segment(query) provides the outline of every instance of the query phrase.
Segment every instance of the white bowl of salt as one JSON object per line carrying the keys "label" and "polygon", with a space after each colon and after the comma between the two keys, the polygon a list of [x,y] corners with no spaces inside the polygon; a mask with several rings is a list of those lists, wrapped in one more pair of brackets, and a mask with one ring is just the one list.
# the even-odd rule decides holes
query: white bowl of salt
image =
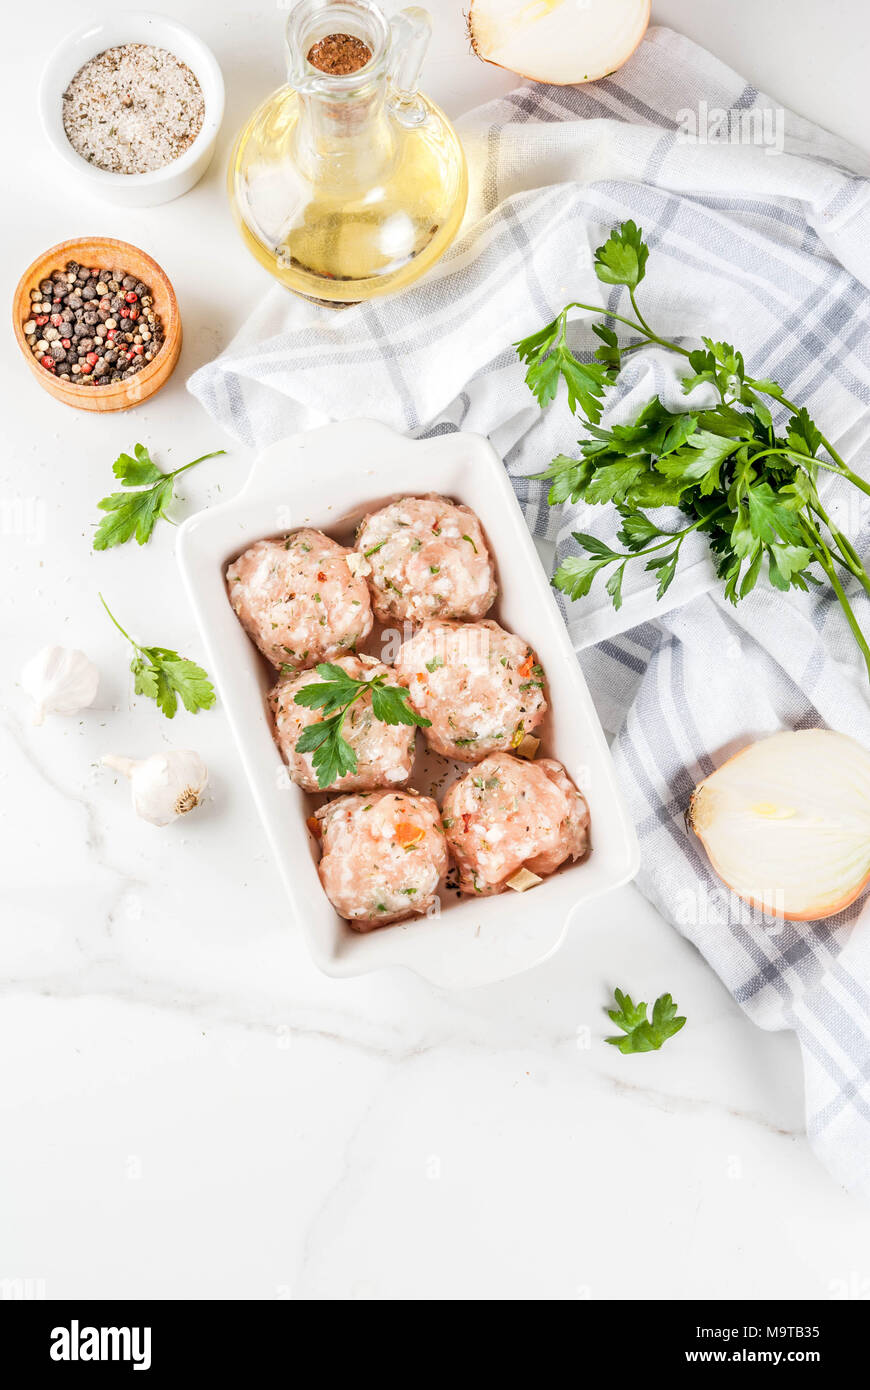
{"label": "white bowl of salt", "polygon": [[56,155],[97,195],[132,208],[152,206],[175,199],[197,184],[211,161],[224,110],[224,85],[220,67],[210,49],[189,28],[161,14],[132,12],[90,23],[65,38],[50,57],[43,72],[38,97],[43,130]]}

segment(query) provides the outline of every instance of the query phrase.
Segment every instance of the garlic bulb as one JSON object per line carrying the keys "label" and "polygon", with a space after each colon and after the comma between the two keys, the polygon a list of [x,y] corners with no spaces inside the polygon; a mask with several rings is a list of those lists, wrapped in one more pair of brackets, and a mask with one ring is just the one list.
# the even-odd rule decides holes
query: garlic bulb
{"label": "garlic bulb", "polygon": [[72,715],[91,705],[96,697],[100,675],[96,667],[81,651],[57,646],[46,646],[23,669],[20,676],[21,685],[34,701],[33,724],[42,724],[46,713]]}
{"label": "garlic bulb", "polygon": [[102,764],[129,777],[134,808],[139,816],[155,825],[165,826],[198,805],[208,780],[208,771],[200,757],[194,751],[178,749],[156,754],[142,761],[114,755],[107,755],[102,758]]}
{"label": "garlic bulb", "polygon": [[472,0],[467,22],[472,49],[481,59],[536,81],[564,85],[581,83],[604,77],[620,67],[634,51],[649,25],[651,0],[531,0]]}
{"label": "garlic bulb", "polygon": [[735,894],[771,916],[796,920],[831,917],[854,901],[870,878],[870,753],[849,737],[827,729],[779,733],[747,747],[699,784],[692,796],[686,821],[703,843],[715,872]]}

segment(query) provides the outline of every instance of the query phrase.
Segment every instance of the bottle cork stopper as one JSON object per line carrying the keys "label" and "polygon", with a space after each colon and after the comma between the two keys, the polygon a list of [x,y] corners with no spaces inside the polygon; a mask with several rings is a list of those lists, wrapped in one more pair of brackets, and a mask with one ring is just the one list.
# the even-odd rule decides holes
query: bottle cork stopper
{"label": "bottle cork stopper", "polygon": [[360,39],[355,36],[343,33],[336,33],[325,36],[313,45],[307,55],[307,61],[314,67],[326,73],[336,75],[348,75],[361,69],[369,62],[372,56],[370,48]]}

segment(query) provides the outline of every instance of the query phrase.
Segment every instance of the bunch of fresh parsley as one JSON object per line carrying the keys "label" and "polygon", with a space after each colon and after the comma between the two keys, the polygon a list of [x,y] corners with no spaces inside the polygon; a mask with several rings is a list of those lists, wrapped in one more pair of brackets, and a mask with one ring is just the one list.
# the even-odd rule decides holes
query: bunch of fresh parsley
{"label": "bunch of fresh parsley", "polygon": [[295,694],[295,703],[313,709],[323,710],[322,720],[305,727],[295,746],[297,752],[313,752],[312,762],[320,789],[329,788],[339,777],[357,772],[357,759],[353,748],[342,736],[343,722],[348,711],[366,692],[371,694],[373,716],[388,725],[404,724],[428,727],[431,721],[419,715],[408,706],[408,691],[401,687],[387,686],[383,675],[365,679],[353,679],[342,667],[329,663],[321,663],[316,668],[321,681],[306,685]]}
{"label": "bunch of fresh parsley", "polygon": [[192,713],[211,708],[215,700],[215,693],[207,674],[200,666],[169,649],[141,646],[123,629],[100,594],[101,602],[114,625],[135,649],[130,668],[134,676],[134,692],[153,699],[167,718],[173,718],[177,709],[179,696],[187,710]]}
{"label": "bunch of fresh parsley", "polygon": [[[626,565],[639,560],[658,578],[657,596],[661,598],[673,580],[686,537],[697,531],[707,536],[728,599],[735,604],[752,590],[765,566],[770,583],[781,591],[822,583],[818,570],[833,588],[870,672],[870,651],[842,584],[853,576],[870,595],[870,577],[853,545],[828,517],[816,490],[819,469],[835,473],[869,495],[870,485],[852,471],[806,413],[788,399],[775,381],[747,376],[743,356],[729,344],[704,338],[704,348],[691,351],[654,333],[639,310],[635,293],[645,274],[649,250],[636,223],[627,220],[596,250],[595,271],[602,283],[627,287],[633,317],[610,313],[595,305],[572,302],[546,327],[514,345],[528,368],[525,380],[543,408],[555,397],[560,381],[566,382],[569,406],[586,427],[578,459],[560,454],[540,477],[550,480],[549,503],[580,502],[615,505],[621,520],[614,547],[584,532],[572,533],[584,553],[564,559],[553,578],[553,585],[574,600],[588,593],[598,572],[607,572],[606,588],[618,609]],[[657,344],[685,358],[691,371],[682,384],[687,395],[704,382],[716,390],[715,405],[672,412],[656,396],[630,424],[600,427],[605,392],[615,381],[627,356],[648,344]],[[600,313],[632,330],[635,340],[621,347],[615,330],[607,321],[591,325],[600,342],[592,361],[580,362],[566,342],[568,314],[573,308]],[[648,515],[648,508],[679,507],[686,525],[670,531]],[[778,433],[764,396],[778,403],[790,416]]]}

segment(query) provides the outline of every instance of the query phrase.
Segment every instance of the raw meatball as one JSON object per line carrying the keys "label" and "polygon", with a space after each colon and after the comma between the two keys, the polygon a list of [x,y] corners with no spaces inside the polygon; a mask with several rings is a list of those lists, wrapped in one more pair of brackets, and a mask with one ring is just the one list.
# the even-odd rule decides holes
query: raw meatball
{"label": "raw meatball", "polygon": [[433,799],[412,793],[384,791],[335,798],[315,814],[323,833],[323,854],[319,867],[323,888],[338,914],[348,920],[355,929],[363,931],[417,914],[425,914],[435,901],[438,885],[448,869],[447,848],[439,810]]}
{"label": "raw meatball", "polygon": [[367,584],[351,572],[346,558],[355,554],[317,530],[302,529],[281,540],[262,540],[253,545],[229,565],[226,576],[231,604],[250,637],[273,665],[292,673],[351,650],[371,631],[373,621]]}
{"label": "raw meatball", "polygon": [[[365,694],[351,707],[344,719],[342,734],[357,756],[357,773],[344,775],[329,785],[332,792],[406,785],[409,779],[415,754],[415,728],[407,725],[389,725],[373,718],[371,694]],[[269,696],[274,719],[276,739],[294,782],[307,791],[321,791],[313,767],[313,753],[297,753],[295,746],[303,729],[322,720],[322,711],[295,704],[295,696],[304,686],[321,681],[317,672],[310,670],[295,676],[282,676]],[[388,678],[395,685],[394,673],[373,658],[339,657],[334,663],[354,679]]]}
{"label": "raw meatball", "polygon": [[470,624],[429,620],[399,650],[395,664],[397,679],[408,688],[410,705],[432,722],[424,731],[429,747],[445,756],[474,764],[492,752],[515,747],[541,722],[547,709],[543,671],[529,645],[491,620]]}
{"label": "raw meatball", "polygon": [[492,605],[497,591],[494,569],[480,523],[472,511],[435,494],[420,498],[406,498],[364,518],[357,539],[357,547],[371,566],[370,582],[375,611],[380,621],[408,621],[415,624],[431,617],[475,619],[483,617]]}
{"label": "raw meatball", "polygon": [[589,812],[585,801],[557,761],[546,759],[533,763],[499,752],[489,757],[451,786],[444,799],[443,820],[448,843],[460,873],[460,888],[465,893],[488,894],[502,892],[508,880],[522,867],[542,877],[552,872],[569,857],[579,859],[588,849]]}

